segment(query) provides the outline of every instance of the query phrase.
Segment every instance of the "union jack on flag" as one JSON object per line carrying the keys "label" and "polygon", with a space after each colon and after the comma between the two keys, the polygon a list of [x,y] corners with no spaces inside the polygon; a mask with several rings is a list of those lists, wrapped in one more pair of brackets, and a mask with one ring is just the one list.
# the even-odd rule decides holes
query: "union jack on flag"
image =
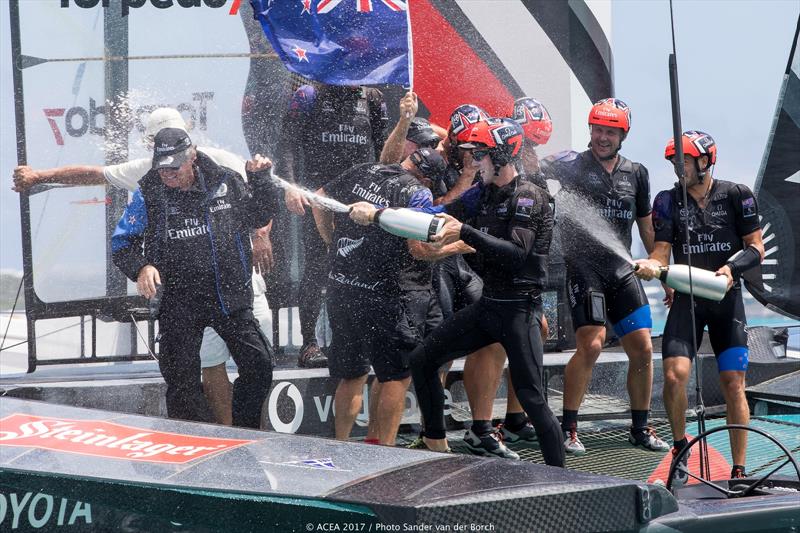
{"label": "union jack on flag", "polygon": [[251,0],[255,18],[259,21],[274,50],[289,70],[308,78],[334,85],[393,84],[411,86],[413,72],[410,25],[408,15],[409,1],[403,0]]}

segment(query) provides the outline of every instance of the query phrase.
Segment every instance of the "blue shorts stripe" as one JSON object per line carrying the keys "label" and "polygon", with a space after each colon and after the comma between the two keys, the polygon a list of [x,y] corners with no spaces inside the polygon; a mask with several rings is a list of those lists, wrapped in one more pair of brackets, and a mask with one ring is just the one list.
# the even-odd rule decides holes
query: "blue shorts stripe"
{"label": "blue shorts stripe", "polygon": [[749,355],[749,351],[747,347],[740,346],[728,348],[717,356],[718,371],[746,371],[748,367]]}
{"label": "blue shorts stripe", "polygon": [[620,338],[634,331],[645,328],[652,329],[652,317],[649,305],[643,305],[634,311],[617,323],[613,325],[613,329],[617,336]]}

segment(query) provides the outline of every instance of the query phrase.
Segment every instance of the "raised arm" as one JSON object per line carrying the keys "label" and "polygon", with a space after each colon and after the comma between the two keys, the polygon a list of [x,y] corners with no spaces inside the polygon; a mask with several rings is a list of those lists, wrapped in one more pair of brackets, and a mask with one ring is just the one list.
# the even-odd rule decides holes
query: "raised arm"
{"label": "raised arm", "polygon": [[14,169],[12,189],[17,192],[24,192],[36,185],[45,184],[61,184],[77,186],[86,185],[102,185],[106,183],[101,166],[78,165],[36,170],[28,166],[18,166]]}

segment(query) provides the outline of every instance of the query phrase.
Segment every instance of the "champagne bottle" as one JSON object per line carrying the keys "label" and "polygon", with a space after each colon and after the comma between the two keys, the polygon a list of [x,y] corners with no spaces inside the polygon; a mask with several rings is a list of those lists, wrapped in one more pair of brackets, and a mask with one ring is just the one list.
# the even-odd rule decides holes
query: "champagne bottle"
{"label": "champagne bottle", "polygon": [[[692,281],[692,287],[695,296],[719,302],[722,300],[727,292],[727,282],[728,280],[726,276],[718,276],[713,272],[695,267],[691,267]],[[660,274],[659,279],[667,285],[679,292],[688,294],[690,291],[689,275],[690,269],[689,265],[676,264],[660,267]]]}
{"label": "champagne bottle", "polygon": [[443,227],[444,221],[442,218],[429,214],[406,208],[386,208],[378,210],[375,216],[375,221],[384,231],[405,238],[429,242],[433,236],[439,233]]}

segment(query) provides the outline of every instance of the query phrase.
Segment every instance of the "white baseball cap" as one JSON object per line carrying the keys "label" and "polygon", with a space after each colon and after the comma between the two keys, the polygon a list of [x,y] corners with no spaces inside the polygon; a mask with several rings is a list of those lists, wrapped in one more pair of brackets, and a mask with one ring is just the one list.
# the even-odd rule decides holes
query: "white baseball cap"
{"label": "white baseball cap", "polygon": [[187,132],[187,126],[181,114],[175,108],[163,107],[152,111],[148,117],[145,129],[145,139],[152,140],[160,130],[167,128],[176,128]]}

